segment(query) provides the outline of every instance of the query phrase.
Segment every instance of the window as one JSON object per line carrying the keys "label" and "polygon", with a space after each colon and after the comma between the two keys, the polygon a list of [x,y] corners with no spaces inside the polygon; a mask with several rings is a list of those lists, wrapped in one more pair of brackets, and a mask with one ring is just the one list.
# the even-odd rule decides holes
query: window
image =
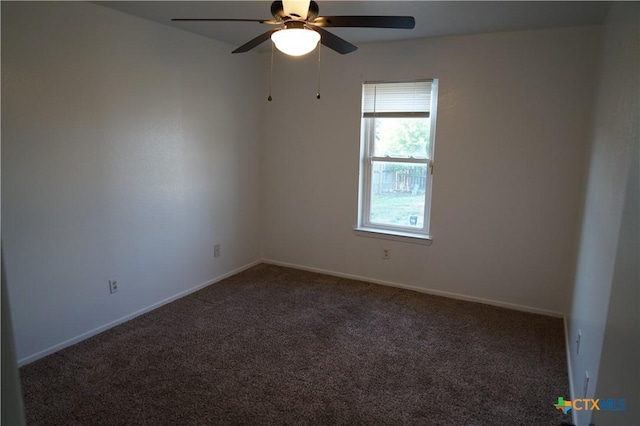
{"label": "window", "polygon": [[366,235],[395,236],[401,239],[408,237],[429,240],[429,224],[437,94],[437,79],[407,82],[372,82],[363,84],[362,124],[361,131],[361,152],[358,233],[366,231]]}

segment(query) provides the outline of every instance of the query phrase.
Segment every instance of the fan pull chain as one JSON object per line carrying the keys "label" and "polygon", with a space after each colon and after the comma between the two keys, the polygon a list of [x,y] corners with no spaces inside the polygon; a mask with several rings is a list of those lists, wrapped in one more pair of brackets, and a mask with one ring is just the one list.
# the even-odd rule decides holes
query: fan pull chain
{"label": "fan pull chain", "polygon": [[320,99],[321,98],[320,93],[320,74],[321,54],[321,46],[319,43],[318,48],[318,60],[317,79],[317,92],[316,99]]}
{"label": "fan pull chain", "polygon": [[271,92],[272,94],[272,84],[273,70],[274,50],[274,44],[272,41],[271,58],[270,72],[269,87],[269,92],[268,101],[271,102],[273,98],[272,97]]}

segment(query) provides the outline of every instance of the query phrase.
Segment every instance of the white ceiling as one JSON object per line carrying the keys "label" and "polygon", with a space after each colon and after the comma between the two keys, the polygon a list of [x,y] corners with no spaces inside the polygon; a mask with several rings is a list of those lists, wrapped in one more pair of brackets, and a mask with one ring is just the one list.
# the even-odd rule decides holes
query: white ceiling
{"label": "white ceiling", "polygon": [[[369,42],[422,38],[439,36],[536,29],[597,24],[603,23],[610,2],[574,1],[551,1],[541,2],[519,1],[317,1],[321,15],[407,15],[415,17],[416,25],[413,30],[354,28],[330,28],[331,32],[355,44]],[[100,1],[95,3],[133,15],[151,20],[215,39],[237,47],[273,27],[269,25],[250,22],[172,22],[170,18],[232,18],[271,19],[270,1]],[[269,43],[263,43],[262,49],[268,48]]]}

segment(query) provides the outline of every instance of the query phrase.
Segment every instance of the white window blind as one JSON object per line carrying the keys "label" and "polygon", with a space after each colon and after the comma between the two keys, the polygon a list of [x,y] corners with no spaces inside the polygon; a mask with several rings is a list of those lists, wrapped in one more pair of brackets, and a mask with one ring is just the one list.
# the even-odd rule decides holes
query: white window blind
{"label": "white window blind", "polygon": [[431,89],[432,81],[415,81],[413,82],[375,83],[365,83],[363,91],[363,117],[383,116],[414,115],[429,117],[431,102]]}

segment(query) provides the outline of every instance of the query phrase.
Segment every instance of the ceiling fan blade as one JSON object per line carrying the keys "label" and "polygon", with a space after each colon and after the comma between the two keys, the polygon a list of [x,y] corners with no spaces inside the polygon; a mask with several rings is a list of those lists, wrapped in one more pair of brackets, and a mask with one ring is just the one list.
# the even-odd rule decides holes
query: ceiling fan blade
{"label": "ceiling fan blade", "polygon": [[310,0],[282,0],[283,6],[284,14],[296,20],[302,20],[306,19],[309,10]]}
{"label": "ceiling fan blade", "polygon": [[234,50],[232,53],[243,53],[248,51],[252,49],[262,43],[270,39],[271,35],[275,32],[281,29],[277,28],[268,31],[260,35],[243,45]]}
{"label": "ceiling fan blade", "polygon": [[415,25],[415,19],[410,16],[322,16],[315,19],[313,23],[315,25],[323,27],[358,27],[381,28],[414,29]]}
{"label": "ceiling fan blade", "polygon": [[341,54],[345,54],[350,53],[358,49],[356,46],[320,27],[310,24],[306,24],[311,28],[317,32],[321,35],[321,43],[331,49]]}
{"label": "ceiling fan blade", "polygon": [[260,23],[274,25],[282,23],[274,20],[256,19],[241,19],[231,18],[227,19],[223,18],[172,18],[171,21],[195,22],[199,21],[212,22],[256,22]]}

